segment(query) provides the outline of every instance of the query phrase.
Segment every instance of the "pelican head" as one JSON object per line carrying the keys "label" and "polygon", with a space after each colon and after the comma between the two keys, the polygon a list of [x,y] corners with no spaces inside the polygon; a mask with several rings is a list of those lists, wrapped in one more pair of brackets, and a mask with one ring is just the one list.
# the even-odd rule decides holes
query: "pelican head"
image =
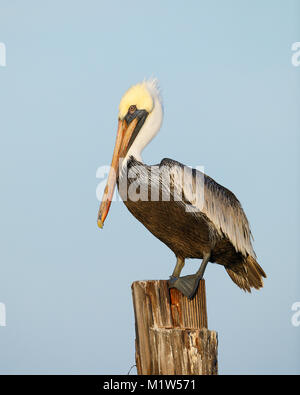
{"label": "pelican head", "polygon": [[155,79],[151,79],[133,86],[125,93],[121,100],[119,105],[118,126],[116,141],[110,170],[102,201],[98,213],[98,226],[102,228],[106,217],[108,213],[116,184],[117,175],[120,166],[122,167],[126,165],[128,159],[132,156],[141,161],[141,152],[157,133],[161,126],[163,115],[162,101],[161,100],[157,83]]}

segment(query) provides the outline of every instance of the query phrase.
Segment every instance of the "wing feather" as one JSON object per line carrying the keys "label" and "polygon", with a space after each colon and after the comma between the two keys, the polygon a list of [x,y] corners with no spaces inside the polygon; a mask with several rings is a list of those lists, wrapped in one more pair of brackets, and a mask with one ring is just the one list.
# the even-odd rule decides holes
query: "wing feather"
{"label": "wing feather", "polygon": [[196,215],[201,212],[207,216],[209,220],[213,223],[219,233],[224,235],[230,240],[236,251],[242,253],[245,257],[249,255],[256,258],[251,242],[252,236],[248,220],[239,201],[233,193],[200,171],[189,168],[178,162],[171,159],[163,159],[160,165],[161,173],[170,178],[171,186],[178,198],[183,197],[181,200],[185,206],[189,205],[187,211],[192,212]]}

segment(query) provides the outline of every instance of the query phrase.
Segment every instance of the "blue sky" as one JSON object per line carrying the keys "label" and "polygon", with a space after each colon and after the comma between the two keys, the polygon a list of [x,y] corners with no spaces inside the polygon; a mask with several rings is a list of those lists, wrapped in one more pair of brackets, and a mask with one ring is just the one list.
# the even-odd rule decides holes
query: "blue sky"
{"label": "blue sky", "polygon": [[[254,246],[259,262],[268,275],[264,290],[246,295],[232,283],[222,267],[210,263],[205,274],[207,293],[209,328],[219,332],[219,369],[221,374],[242,373],[300,373],[299,328],[291,325],[292,304],[300,300],[299,269],[299,138],[300,67],[291,65],[292,43],[300,41],[299,2],[290,0],[218,1],[68,1],[0,0],[0,41],[6,45],[6,67],[0,67],[0,160],[1,198],[0,302],[6,305],[6,327],[0,327],[1,373],[126,373],[134,363],[134,323],[130,285],[135,280],[169,278],[175,262],[173,253],[133,218],[121,202],[114,202],[102,232],[96,226],[98,204],[95,193],[99,181],[95,176],[97,167],[110,164],[115,138],[119,100],[128,87],[153,74],[160,80],[166,116],[161,131],[145,151],[143,158],[146,163],[159,163],[165,156],[192,166],[204,166],[206,172],[237,195],[247,213],[255,239]],[[187,262],[185,273],[193,273],[200,261]]]}

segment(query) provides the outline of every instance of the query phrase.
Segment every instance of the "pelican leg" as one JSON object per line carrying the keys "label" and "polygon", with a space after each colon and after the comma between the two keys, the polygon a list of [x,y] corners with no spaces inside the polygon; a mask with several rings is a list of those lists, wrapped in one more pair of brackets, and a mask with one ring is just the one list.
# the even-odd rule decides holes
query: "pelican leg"
{"label": "pelican leg", "polygon": [[177,277],[177,278],[179,277],[182,270],[184,266],[185,262],[185,260],[183,258],[179,257],[177,257],[177,260],[176,265],[174,269],[173,273],[171,277]]}
{"label": "pelican leg", "polygon": [[179,278],[180,274],[185,263],[185,262],[184,258],[178,257],[177,256],[177,260],[176,265],[172,274],[170,277],[169,284],[169,288],[172,288],[175,283]]}
{"label": "pelican leg", "polygon": [[[180,267],[177,260],[177,263],[175,269],[169,281],[169,288],[176,288],[186,296],[190,299],[194,296],[197,290],[200,281],[203,277],[207,264],[210,258],[210,253],[208,253],[203,256],[203,259],[201,265],[197,272],[193,275],[189,275],[181,277],[174,276],[174,273],[177,274]],[[183,266],[183,264],[180,270],[179,275]]]}

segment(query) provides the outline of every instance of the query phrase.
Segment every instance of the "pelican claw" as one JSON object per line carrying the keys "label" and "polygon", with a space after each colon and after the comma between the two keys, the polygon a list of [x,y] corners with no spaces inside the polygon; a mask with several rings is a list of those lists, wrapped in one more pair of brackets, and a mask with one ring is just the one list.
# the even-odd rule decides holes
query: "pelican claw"
{"label": "pelican claw", "polygon": [[179,278],[172,275],[171,277],[170,275],[169,284],[169,288],[172,288],[173,286]]}

